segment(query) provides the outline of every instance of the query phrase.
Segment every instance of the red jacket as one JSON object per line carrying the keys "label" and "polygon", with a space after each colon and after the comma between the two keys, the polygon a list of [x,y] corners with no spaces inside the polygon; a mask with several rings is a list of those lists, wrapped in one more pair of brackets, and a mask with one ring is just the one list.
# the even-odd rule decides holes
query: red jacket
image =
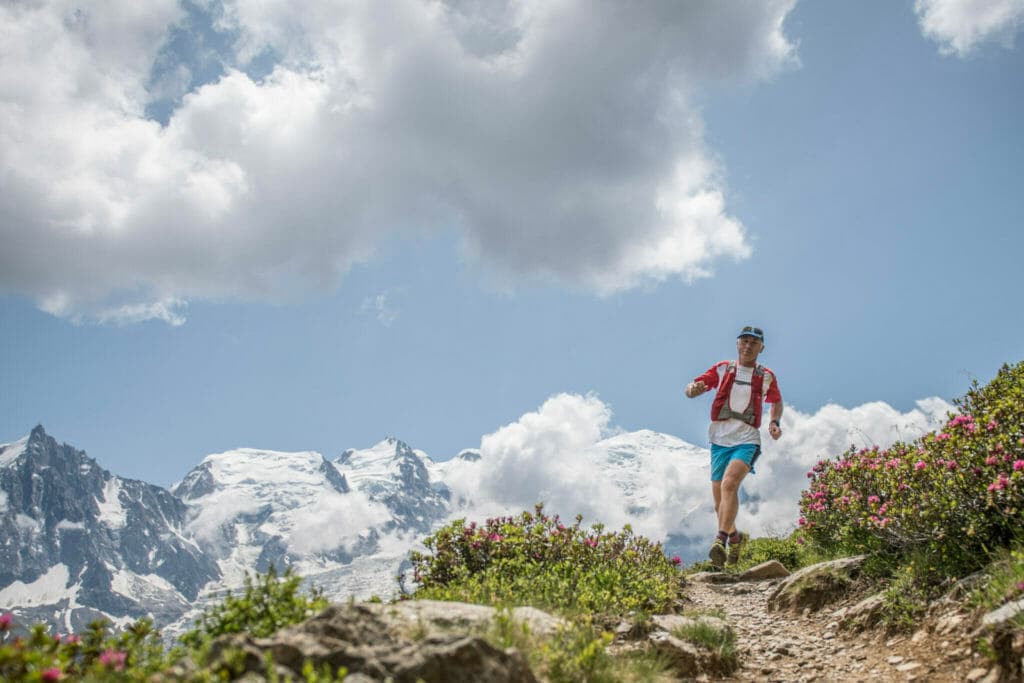
{"label": "red jacket", "polygon": [[[733,418],[738,419],[756,428],[760,428],[764,402],[774,403],[781,400],[777,379],[773,371],[761,365],[755,366],[751,380],[751,395],[749,403],[742,412],[733,411],[729,405],[729,398],[736,376],[736,361],[720,361],[693,381],[703,381],[706,387],[718,389],[711,408],[711,419],[717,421]],[[765,374],[771,376],[767,395],[763,390]]]}

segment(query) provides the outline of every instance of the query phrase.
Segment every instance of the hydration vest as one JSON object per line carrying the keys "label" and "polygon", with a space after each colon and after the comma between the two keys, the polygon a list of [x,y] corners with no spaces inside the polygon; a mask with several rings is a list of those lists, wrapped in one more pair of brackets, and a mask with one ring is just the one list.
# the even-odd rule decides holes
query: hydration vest
{"label": "hydration vest", "polygon": [[732,387],[736,379],[736,362],[729,362],[718,387],[717,393],[711,408],[711,420],[721,421],[733,418],[740,420],[756,428],[760,428],[763,408],[763,381],[765,373],[771,371],[760,365],[756,365],[752,373],[750,399],[745,409],[741,412],[737,412],[731,409],[729,402]]}

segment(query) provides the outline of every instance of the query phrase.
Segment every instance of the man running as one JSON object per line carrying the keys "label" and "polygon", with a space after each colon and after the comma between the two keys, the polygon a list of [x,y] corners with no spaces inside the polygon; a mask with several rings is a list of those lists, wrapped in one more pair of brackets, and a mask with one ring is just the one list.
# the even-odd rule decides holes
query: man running
{"label": "man running", "polygon": [[760,427],[764,401],[772,404],[768,434],[776,441],[781,435],[780,421],[783,411],[783,404],[776,377],[770,369],[756,363],[758,356],[764,349],[764,333],[759,327],[745,326],[737,336],[738,361],[719,361],[685,388],[686,397],[693,398],[717,387],[717,393],[712,404],[709,437],[711,444],[711,482],[718,523],[718,534],[708,553],[714,567],[719,570],[725,565],[734,566],[739,559],[743,544],[747,541],[747,534],[739,532],[735,525],[739,502],[738,495],[739,486],[747,473],[754,473],[754,465],[760,454]]}

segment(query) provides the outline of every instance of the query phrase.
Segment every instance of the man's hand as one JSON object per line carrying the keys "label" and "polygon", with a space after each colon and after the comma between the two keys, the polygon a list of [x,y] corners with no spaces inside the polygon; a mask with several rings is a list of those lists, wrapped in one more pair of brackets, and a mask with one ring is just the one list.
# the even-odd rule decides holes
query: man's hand
{"label": "man's hand", "polygon": [[782,431],[778,424],[772,423],[769,427],[768,431],[773,440],[777,440],[780,438]]}
{"label": "man's hand", "polygon": [[693,382],[688,385],[685,390],[685,395],[689,398],[694,398],[704,393],[707,389],[703,381],[696,381],[698,382]]}

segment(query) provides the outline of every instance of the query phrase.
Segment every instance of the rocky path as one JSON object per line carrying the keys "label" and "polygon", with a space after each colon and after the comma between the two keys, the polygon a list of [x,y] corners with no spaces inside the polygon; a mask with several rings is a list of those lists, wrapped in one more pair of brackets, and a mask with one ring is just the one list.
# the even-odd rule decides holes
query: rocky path
{"label": "rocky path", "polygon": [[840,629],[836,616],[836,606],[815,613],[793,614],[767,611],[767,599],[778,581],[718,584],[695,581],[687,589],[695,610],[722,610],[735,630],[741,667],[728,681],[979,681],[992,680],[987,661],[972,652],[963,636],[938,636],[923,628],[912,636],[887,637],[879,633],[856,634]]}

